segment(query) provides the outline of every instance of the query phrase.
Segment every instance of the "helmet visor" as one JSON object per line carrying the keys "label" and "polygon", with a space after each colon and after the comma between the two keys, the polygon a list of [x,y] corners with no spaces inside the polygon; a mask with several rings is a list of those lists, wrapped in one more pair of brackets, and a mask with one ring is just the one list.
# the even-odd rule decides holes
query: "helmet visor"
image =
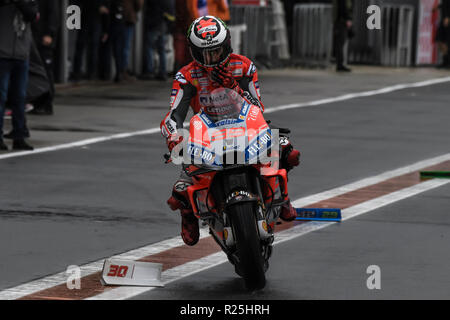
{"label": "helmet visor", "polygon": [[224,51],[223,47],[217,47],[219,48],[208,49],[204,49],[202,53],[203,57],[203,61],[205,62],[205,65],[216,65],[220,63],[218,62],[221,62],[223,58],[222,56]]}

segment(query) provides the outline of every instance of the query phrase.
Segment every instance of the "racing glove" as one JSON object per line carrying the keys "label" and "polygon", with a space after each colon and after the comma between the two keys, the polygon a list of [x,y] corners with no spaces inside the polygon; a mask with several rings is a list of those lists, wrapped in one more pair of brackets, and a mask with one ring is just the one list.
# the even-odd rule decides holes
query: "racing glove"
{"label": "racing glove", "polygon": [[240,88],[238,83],[234,78],[230,69],[222,65],[217,67],[216,67],[211,71],[210,76],[212,80],[221,86],[227,88],[231,89],[235,91],[240,95],[242,95],[244,91]]}
{"label": "racing glove", "polygon": [[282,138],[280,139],[281,151],[281,167],[287,170],[288,172],[299,165],[300,163],[300,158],[301,154],[298,150],[294,148],[287,138]]}
{"label": "racing glove", "polygon": [[170,153],[171,153],[175,146],[182,142],[183,140],[183,136],[179,136],[176,134],[175,134],[168,138],[166,142]]}

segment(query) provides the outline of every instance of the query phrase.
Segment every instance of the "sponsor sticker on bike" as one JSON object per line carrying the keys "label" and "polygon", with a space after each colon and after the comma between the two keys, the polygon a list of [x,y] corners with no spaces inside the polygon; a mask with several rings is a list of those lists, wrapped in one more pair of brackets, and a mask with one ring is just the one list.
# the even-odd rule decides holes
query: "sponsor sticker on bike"
{"label": "sponsor sticker on bike", "polygon": [[249,192],[242,190],[238,191],[235,191],[230,194],[226,200],[226,203],[228,203],[233,200],[234,201],[239,201],[244,199],[245,198],[250,199],[255,198]]}
{"label": "sponsor sticker on bike", "polygon": [[215,157],[215,155],[207,149],[198,147],[194,145],[189,145],[188,148],[188,154],[192,156],[196,160],[200,162],[198,163],[205,163],[209,164],[214,163]]}

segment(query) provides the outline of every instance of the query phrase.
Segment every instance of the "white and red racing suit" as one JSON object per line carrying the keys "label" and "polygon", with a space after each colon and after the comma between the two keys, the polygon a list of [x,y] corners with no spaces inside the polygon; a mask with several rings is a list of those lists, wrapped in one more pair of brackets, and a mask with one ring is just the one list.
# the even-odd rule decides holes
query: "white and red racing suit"
{"label": "white and red racing suit", "polygon": [[[170,109],[162,121],[160,126],[162,135],[167,139],[168,143],[173,139],[178,139],[177,131],[182,128],[187,116],[190,106],[193,110],[194,114],[198,113],[202,108],[208,106],[208,100],[212,91],[218,88],[218,84],[211,80],[208,68],[204,68],[198,63],[194,61],[181,69],[175,76],[171,92]],[[231,54],[228,60],[225,64],[235,80],[239,84],[235,90],[251,103],[260,107],[264,113],[264,106],[261,100],[260,89],[256,67],[251,60],[241,55]],[[193,183],[192,179],[182,170],[181,175],[174,185],[172,195],[168,202],[172,210],[180,209],[182,217],[190,220],[183,220],[183,230],[189,230],[193,228],[195,231],[186,232],[182,232],[183,239],[189,238],[190,232],[197,234],[193,238],[198,238],[198,224],[192,216],[192,211],[188,202],[187,189]],[[295,164],[289,165],[290,169],[298,164],[299,151],[293,149],[290,143],[285,141],[281,143],[282,151],[282,156],[288,160],[291,156]],[[291,219],[293,215],[290,203],[285,214]],[[186,243],[195,244],[194,240],[185,240]],[[282,158],[280,164],[283,165]]]}
{"label": "white and red racing suit", "polygon": [[[181,69],[175,76],[172,87],[170,105],[170,110],[162,121],[160,126],[162,135],[169,140],[177,131],[177,129],[182,128],[190,106],[193,110],[194,114],[198,113],[208,102],[208,99],[212,91],[218,87],[215,84],[208,75],[208,70],[194,61]],[[256,68],[252,61],[241,55],[231,54],[227,64],[233,76],[243,91],[247,91],[258,103],[263,112],[265,110],[261,100],[258,77]]]}

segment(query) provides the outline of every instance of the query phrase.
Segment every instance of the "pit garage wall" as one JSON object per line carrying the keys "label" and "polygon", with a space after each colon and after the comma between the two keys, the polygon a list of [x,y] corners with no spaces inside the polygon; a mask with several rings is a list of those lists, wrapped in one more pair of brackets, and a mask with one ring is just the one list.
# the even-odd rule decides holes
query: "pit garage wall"
{"label": "pit garage wall", "polygon": [[[429,8],[432,1],[435,5],[439,0],[354,0],[355,4],[354,11],[355,36],[349,43],[349,52],[348,59],[350,63],[373,64],[378,65],[382,64],[381,43],[381,30],[368,30],[366,26],[366,22],[369,15],[366,12],[368,6],[372,4],[379,5],[409,5],[414,8],[412,38],[410,57],[411,65],[433,64],[437,62],[437,58],[436,51],[431,40],[432,34],[430,23],[435,23],[437,22],[429,18],[431,14],[426,14],[421,25],[421,30],[420,47],[418,47],[419,41],[418,32],[420,13],[420,9],[424,7]],[[57,56],[55,75],[56,81],[60,83],[67,82],[72,66],[77,30],[67,30],[65,23],[67,16],[66,10],[69,5],[73,3],[73,0],[61,0],[61,6],[62,26],[58,41]],[[130,67],[134,73],[139,73],[142,71],[143,59],[143,20],[141,17],[136,27],[136,33],[133,45],[133,50],[130,60]],[[292,0],[283,0],[298,3],[331,3],[331,0],[319,0],[315,1],[309,0],[298,1]],[[169,44],[168,48],[170,61],[170,51],[174,49]],[[267,8],[262,8],[262,10],[267,10]],[[428,45],[423,43],[428,41]]]}
{"label": "pit garage wall", "polygon": [[410,66],[429,65],[433,65],[439,62],[439,58],[436,45],[434,41],[436,31],[439,20],[438,12],[433,12],[433,8],[437,7],[442,0],[355,0],[355,6],[354,11],[356,33],[355,38],[350,41],[349,48],[349,59],[351,63],[374,64],[383,64],[382,53],[380,49],[382,46],[381,40],[382,30],[368,30],[365,25],[368,14],[365,12],[368,6],[374,4],[379,6],[388,5],[400,5],[411,6],[414,10],[412,29],[412,36]]}

